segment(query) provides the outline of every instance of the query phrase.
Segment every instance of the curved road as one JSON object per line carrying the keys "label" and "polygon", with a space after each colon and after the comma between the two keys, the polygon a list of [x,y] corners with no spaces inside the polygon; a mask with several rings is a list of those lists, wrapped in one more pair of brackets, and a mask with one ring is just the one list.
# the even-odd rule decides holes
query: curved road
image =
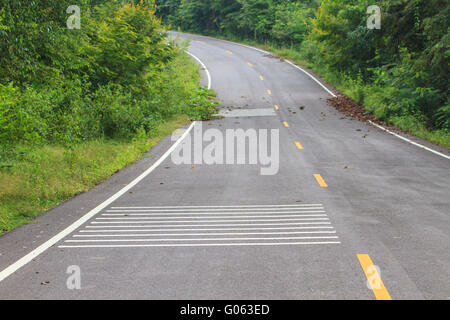
{"label": "curved road", "polygon": [[[167,139],[152,150],[147,158],[124,170],[99,187],[64,204],[39,218],[40,223],[22,227],[0,238],[0,287],[0,298],[67,299],[336,299],[444,299],[450,298],[449,263],[450,160],[391,136],[369,124],[346,118],[326,103],[329,93],[308,76],[291,65],[255,49],[206,37],[183,34],[181,38],[192,38],[189,51],[202,61],[210,71],[212,88],[217,92],[224,118],[190,126],[189,136],[192,144],[200,133],[222,134],[226,145],[226,129],[255,132],[260,143],[262,128],[279,135],[279,145],[267,143],[271,152],[279,152],[279,166],[275,156],[271,158],[276,175],[261,175],[261,168],[269,166],[258,152],[258,164],[175,164],[170,156],[161,158],[174,142]],[[67,281],[76,284],[67,272],[68,266],[78,266],[81,273],[81,290],[68,290]],[[250,146],[237,158],[246,163],[255,152]],[[154,164],[157,159],[162,159],[136,185],[130,183]],[[54,236],[77,221],[77,225],[55,240]],[[96,207],[120,191],[124,190],[101,208]],[[35,255],[16,262],[35,248]],[[179,147],[191,146],[187,138],[180,142]],[[367,286],[368,277],[376,286]]]}

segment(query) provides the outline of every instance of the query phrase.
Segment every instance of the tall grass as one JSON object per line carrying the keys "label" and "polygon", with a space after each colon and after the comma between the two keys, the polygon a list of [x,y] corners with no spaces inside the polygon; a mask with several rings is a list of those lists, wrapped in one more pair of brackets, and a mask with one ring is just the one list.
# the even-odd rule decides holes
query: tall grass
{"label": "tall grass", "polygon": [[32,218],[52,208],[76,195],[87,191],[94,186],[103,181],[119,170],[131,164],[148,152],[155,144],[189,121],[188,116],[178,116],[165,123],[157,126],[150,137],[145,136],[137,137],[131,141],[123,141],[107,139],[100,139],[78,144],[70,149],[61,146],[49,145],[38,147],[17,147],[15,154],[9,157],[7,166],[3,165],[0,171],[0,234],[11,230],[18,226],[30,222]]}

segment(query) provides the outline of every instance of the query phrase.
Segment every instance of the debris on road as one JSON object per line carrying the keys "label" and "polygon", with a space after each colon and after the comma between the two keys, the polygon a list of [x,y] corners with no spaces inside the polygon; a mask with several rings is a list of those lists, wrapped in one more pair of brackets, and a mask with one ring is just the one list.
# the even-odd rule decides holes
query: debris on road
{"label": "debris on road", "polygon": [[339,111],[350,117],[355,118],[362,121],[366,121],[370,120],[375,121],[374,115],[364,109],[364,107],[360,105],[349,97],[345,95],[341,94],[335,98],[331,98],[327,99],[328,103]]}

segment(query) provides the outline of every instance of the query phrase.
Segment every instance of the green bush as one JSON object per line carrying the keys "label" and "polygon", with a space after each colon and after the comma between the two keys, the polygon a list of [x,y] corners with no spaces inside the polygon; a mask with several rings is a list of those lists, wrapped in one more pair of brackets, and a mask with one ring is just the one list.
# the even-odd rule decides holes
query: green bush
{"label": "green bush", "polygon": [[[184,47],[168,41],[159,19],[154,16],[154,6],[152,1],[129,2],[125,4],[121,1],[95,1],[96,7],[90,7],[88,0],[78,1],[83,10],[81,30],[68,30],[64,24],[68,16],[65,11],[70,2],[53,0],[30,1],[21,0],[0,6],[0,46],[0,52],[4,53],[0,65],[0,141],[3,152],[18,145],[41,145],[47,143],[70,146],[80,142],[98,138],[125,139],[129,140],[138,135],[151,134],[155,127],[175,115],[186,114],[195,119],[208,119],[215,111],[215,102],[211,100],[212,92],[198,88],[199,73],[197,67],[184,52]],[[17,42],[13,47],[7,46],[13,40]]]}
{"label": "green bush", "polygon": [[38,93],[32,89],[28,89],[23,92],[18,88],[13,87],[12,85],[4,86],[0,84],[0,143],[5,146],[14,144],[20,142],[35,144],[42,143],[48,136],[49,127],[48,123],[45,119],[46,115],[49,110],[49,100],[47,95]]}

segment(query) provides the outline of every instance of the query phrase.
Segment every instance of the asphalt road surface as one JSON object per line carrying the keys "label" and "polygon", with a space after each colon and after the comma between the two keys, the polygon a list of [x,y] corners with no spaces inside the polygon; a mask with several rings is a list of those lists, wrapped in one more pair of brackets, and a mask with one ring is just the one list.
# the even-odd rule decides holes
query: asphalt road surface
{"label": "asphalt road surface", "polygon": [[[21,227],[0,238],[0,299],[389,299],[450,299],[449,261],[450,160],[406,142],[369,124],[345,117],[326,103],[331,94],[305,73],[286,62],[249,47],[205,37],[183,34],[180,38],[192,38],[189,51],[204,63],[211,78],[211,84],[205,69],[203,83],[216,91],[225,117],[188,127],[183,140],[173,141],[168,138],[154,148],[147,157],[120,172],[98,187],[69,201],[39,217],[36,223]],[[279,144],[273,146],[267,141],[270,151],[279,152],[279,163],[272,157],[274,175],[263,175],[261,169],[269,167],[260,154],[255,165],[248,163],[256,151],[249,147],[237,157],[246,164],[175,164],[170,154],[172,147],[189,147],[200,130],[226,136],[226,130],[254,130],[261,142],[261,128],[279,134]]]}

